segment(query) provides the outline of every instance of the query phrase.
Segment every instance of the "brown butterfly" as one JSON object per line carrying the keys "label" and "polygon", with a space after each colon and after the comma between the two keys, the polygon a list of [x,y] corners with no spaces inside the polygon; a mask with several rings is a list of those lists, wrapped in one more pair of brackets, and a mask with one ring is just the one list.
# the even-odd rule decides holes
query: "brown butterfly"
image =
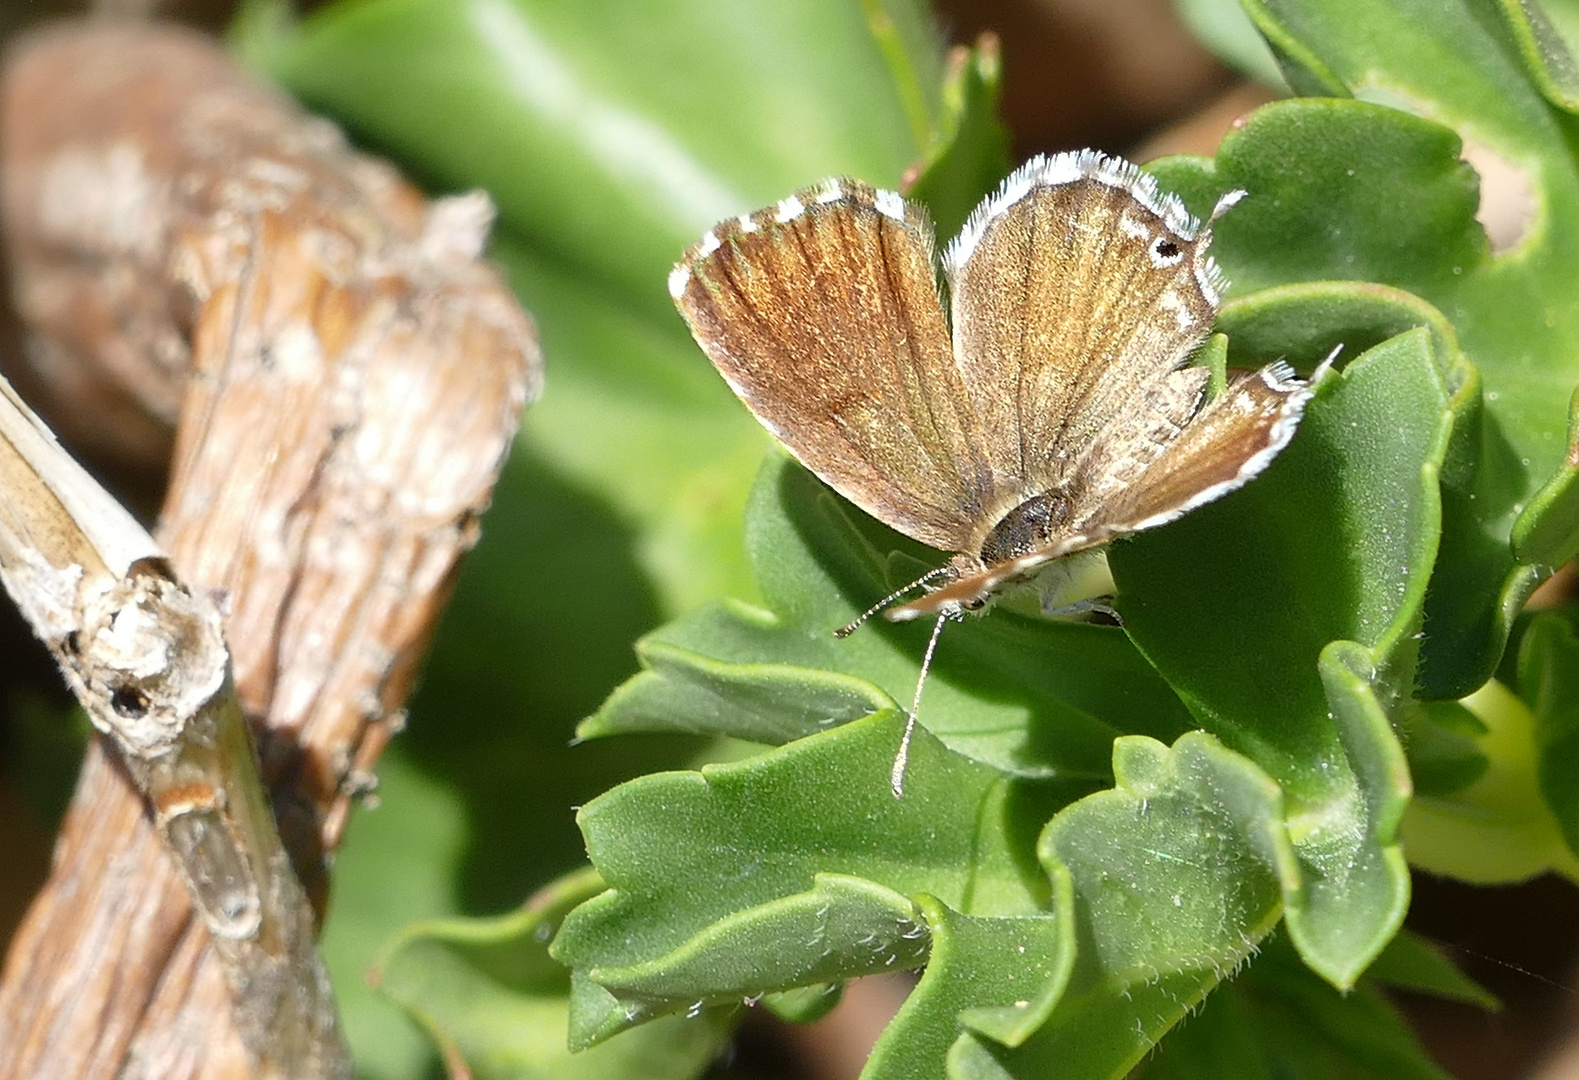
{"label": "brown butterfly", "polygon": [[[1289,442],[1311,391],[1281,362],[1239,377],[1203,405],[1208,370],[1182,366],[1209,333],[1228,283],[1209,256],[1210,225],[1245,194],[1236,190],[1220,199],[1205,227],[1130,163],[1091,150],[1030,159],[977,208],[941,260],[947,299],[940,291],[932,228],[923,207],[858,181],[832,178],[769,207],[719,224],[690,249],[668,278],[670,291],[702,349],[753,414],[813,473],[871,515],[922,543],[956,553],[946,564],[875,606],[868,616],[918,586],[927,592],[884,613],[892,621],[937,616],[921,669],[923,680],[944,621],[982,607],[1006,585],[1031,580],[1062,557],[1168,522],[1250,481]],[[891,779],[899,795],[920,685]]]}

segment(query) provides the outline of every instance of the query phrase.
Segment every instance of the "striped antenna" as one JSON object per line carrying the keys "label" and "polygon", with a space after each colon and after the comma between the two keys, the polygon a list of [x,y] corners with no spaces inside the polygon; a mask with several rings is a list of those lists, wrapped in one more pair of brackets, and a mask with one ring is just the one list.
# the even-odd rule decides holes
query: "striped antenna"
{"label": "striped antenna", "polygon": [[890,778],[892,791],[896,799],[903,797],[903,783],[911,742],[923,689],[930,669],[937,644],[944,624],[948,620],[948,615],[940,615],[937,619],[924,654],[910,712],[900,746],[894,759]]}
{"label": "striped antenna", "polygon": [[934,568],[914,581],[888,595],[879,601],[853,621],[834,631],[834,636],[841,639],[848,637],[871,617],[907,593],[948,572],[949,566]]}

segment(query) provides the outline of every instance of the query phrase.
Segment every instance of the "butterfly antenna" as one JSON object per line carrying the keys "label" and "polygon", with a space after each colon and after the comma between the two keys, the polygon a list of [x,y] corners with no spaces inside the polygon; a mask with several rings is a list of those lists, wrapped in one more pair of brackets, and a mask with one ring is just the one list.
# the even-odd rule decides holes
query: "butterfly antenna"
{"label": "butterfly antenna", "polygon": [[891,787],[895,798],[901,798],[910,745],[916,721],[922,693],[941,632],[948,615],[940,615],[935,624],[924,654],[910,712],[900,745],[895,757],[890,775]]}
{"label": "butterfly antenna", "polygon": [[1338,343],[1313,372],[1308,383],[1313,386],[1322,380],[1335,363],[1344,348],[1343,343]]}
{"label": "butterfly antenna", "polygon": [[834,636],[841,639],[848,637],[867,620],[913,589],[921,586],[947,571],[948,567],[938,567],[928,572],[909,584],[895,591],[879,601],[853,621],[834,631]]}

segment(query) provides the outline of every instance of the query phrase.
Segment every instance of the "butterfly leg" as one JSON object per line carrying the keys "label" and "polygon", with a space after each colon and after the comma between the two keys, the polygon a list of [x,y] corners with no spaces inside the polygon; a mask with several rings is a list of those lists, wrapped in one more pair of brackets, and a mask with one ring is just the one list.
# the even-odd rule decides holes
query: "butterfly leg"
{"label": "butterfly leg", "polygon": [[1092,613],[1104,615],[1122,626],[1122,620],[1119,614],[1110,604],[1114,597],[1110,595],[1082,599],[1069,603],[1050,606],[1044,605],[1042,611],[1045,616],[1056,618],[1064,618]]}

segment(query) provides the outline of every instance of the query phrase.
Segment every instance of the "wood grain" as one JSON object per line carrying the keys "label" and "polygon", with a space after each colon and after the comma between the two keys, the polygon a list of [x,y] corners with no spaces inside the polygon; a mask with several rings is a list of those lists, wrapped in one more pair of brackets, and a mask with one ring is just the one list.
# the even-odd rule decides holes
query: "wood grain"
{"label": "wood grain", "polygon": [[[187,583],[223,593],[238,693],[256,733],[283,840],[320,911],[326,888],[324,856],[338,843],[350,804],[392,733],[460,556],[472,545],[523,403],[536,395],[540,368],[534,330],[494,270],[479,260],[492,209],[480,194],[429,203],[386,165],[350,151],[335,130],[242,75],[212,41],[167,28],[84,24],[52,28],[13,47],[0,88],[3,224],[15,297],[30,333],[28,355],[43,411],[68,438],[121,458],[154,463],[173,453],[170,484],[156,536]],[[110,750],[92,745],[55,853],[52,875],[14,939],[0,979],[0,1077],[238,1078],[249,1074],[211,947],[142,803]]]}

